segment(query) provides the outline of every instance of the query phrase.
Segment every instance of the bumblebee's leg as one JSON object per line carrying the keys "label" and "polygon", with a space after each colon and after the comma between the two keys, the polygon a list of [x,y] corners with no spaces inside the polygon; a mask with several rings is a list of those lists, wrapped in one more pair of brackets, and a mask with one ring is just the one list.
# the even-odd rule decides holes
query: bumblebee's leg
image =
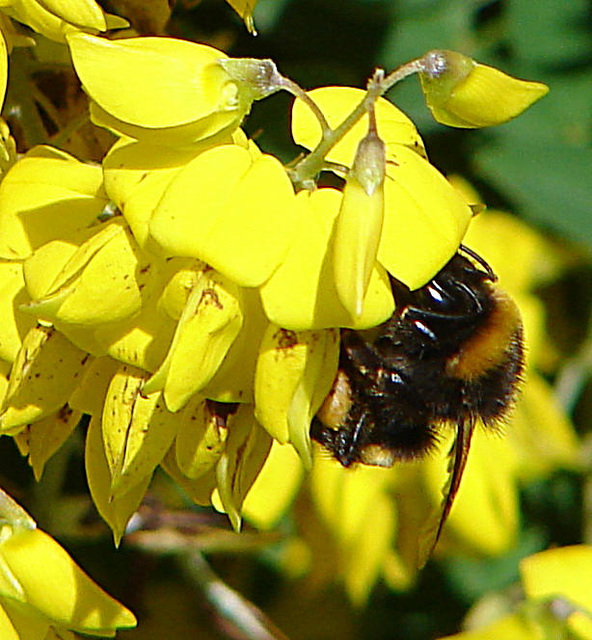
{"label": "bumblebee's leg", "polygon": [[342,330],[341,341],[341,354],[340,365],[351,379],[355,381],[361,377],[365,385],[374,381],[381,370],[384,369],[384,363],[381,357],[376,351],[373,346],[361,337],[356,331],[347,330]]}

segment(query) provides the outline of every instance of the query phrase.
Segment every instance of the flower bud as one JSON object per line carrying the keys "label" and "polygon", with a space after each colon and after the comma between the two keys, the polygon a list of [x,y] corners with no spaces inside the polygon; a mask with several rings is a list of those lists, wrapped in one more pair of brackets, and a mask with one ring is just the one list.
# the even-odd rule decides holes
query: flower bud
{"label": "flower bud", "polygon": [[370,132],[359,143],[352,169],[347,177],[340,210],[336,221],[334,234],[333,259],[335,286],[339,299],[352,317],[357,317],[361,315],[365,297],[376,260],[384,216],[384,195],[383,188],[386,162],[385,155],[385,145],[374,132]]}
{"label": "flower bud", "polygon": [[436,120],[442,124],[455,127],[476,128],[497,125],[508,121],[517,116],[548,92],[548,87],[542,83],[525,81],[509,76],[495,68],[480,64],[468,57],[456,52],[435,49],[424,56],[424,71],[420,73],[420,80],[427,104]]}

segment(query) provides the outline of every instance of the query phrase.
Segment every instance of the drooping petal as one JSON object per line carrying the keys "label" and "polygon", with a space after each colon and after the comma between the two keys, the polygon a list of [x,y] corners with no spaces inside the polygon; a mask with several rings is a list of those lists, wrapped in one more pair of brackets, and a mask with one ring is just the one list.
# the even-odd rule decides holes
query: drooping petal
{"label": "drooping petal", "polygon": [[[242,511],[244,518],[261,530],[270,530],[275,527],[283,515],[287,512],[299,489],[304,475],[304,468],[300,459],[292,447],[282,445],[274,441],[269,455],[262,469],[250,490],[244,502]],[[280,492],[276,489],[279,485],[283,488]]]}
{"label": "drooping petal", "polygon": [[29,423],[40,419],[61,409],[80,381],[83,371],[90,363],[91,359],[89,355],[76,347],[53,328],[37,326],[30,330],[25,339],[12,369],[2,414],[0,418],[0,427],[3,433],[16,433]]}
{"label": "drooping petal", "polygon": [[[26,427],[25,430],[16,435],[15,439],[20,440],[19,447],[22,455],[28,455],[28,461],[33,470],[36,480],[40,480],[46,463],[67,439],[78,424],[82,416],[79,411],[75,411],[68,406],[64,406],[56,413],[48,416]],[[23,441],[26,442],[26,453],[23,449]]]}
{"label": "drooping petal", "polygon": [[8,49],[6,40],[4,34],[0,31],[0,105],[3,105],[8,81]]}
{"label": "drooping petal", "polygon": [[344,560],[344,578],[349,593],[355,603],[362,604],[368,597],[372,588],[381,574],[383,562],[393,543],[396,524],[396,515],[393,501],[389,497],[391,471],[374,467],[360,466],[354,474],[343,469],[336,461],[318,456],[315,461],[311,477],[311,490],[313,498],[321,516],[335,536],[341,556]]}
{"label": "drooping petal", "polygon": [[212,379],[204,388],[202,392],[205,397],[221,402],[233,402],[250,403],[254,401],[254,386],[255,370],[261,342],[268,327],[269,323],[263,311],[259,294],[256,290],[244,289],[242,293],[244,322],[237,337],[230,347],[220,367]]}
{"label": "drooping petal", "polygon": [[128,521],[138,508],[145,495],[151,479],[152,474],[146,475],[142,480],[123,495],[114,496],[112,490],[112,481],[103,443],[100,419],[93,417],[90,422],[87,433],[84,460],[88,485],[94,503],[99,513],[112,530],[115,544],[119,543],[125,531]]}
{"label": "drooping petal", "polygon": [[196,504],[203,505],[212,505],[212,497],[216,489],[217,483],[216,471],[215,467],[210,469],[204,474],[200,475],[196,478],[190,478],[184,474],[177,464],[176,455],[176,447],[174,444],[165,457],[161,465],[163,469],[187,494]]}
{"label": "drooping petal", "polygon": [[300,192],[296,198],[298,209],[292,244],[283,262],[267,282],[261,286],[261,297],[266,314],[272,323],[294,331],[318,329],[341,326],[361,329],[376,326],[390,317],[395,308],[388,276],[379,264],[372,272],[362,311],[359,317],[353,319],[340,302],[335,288],[333,269],[331,261],[331,236],[335,219],[341,204],[341,193],[333,189],[324,188],[311,192]]}
{"label": "drooping petal", "polygon": [[265,429],[260,426],[254,417],[252,405],[243,404],[239,406],[238,412],[229,418],[229,432],[224,451],[219,460],[216,467],[217,491],[222,509],[226,512],[235,530],[240,530],[242,504],[249,490],[263,466],[271,447],[271,438]]}
{"label": "drooping petal", "polygon": [[270,324],[262,342],[255,377],[255,389],[256,417],[268,432],[279,442],[291,442],[300,455],[305,465],[311,466],[311,455],[309,432],[311,420],[328,394],[336,374],[339,350],[336,330],[291,332]]}
{"label": "drooping petal", "polygon": [[[464,543],[481,553],[489,555],[498,555],[504,553],[515,544],[518,528],[518,509],[516,474],[516,455],[511,442],[507,439],[486,433],[483,429],[478,428],[473,435],[470,453],[460,487],[444,531],[444,535],[454,533],[456,537],[461,537]],[[432,503],[438,508],[442,500],[442,490],[446,483],[447,471],[449,460],[446,454],[450,449],[447,441],[440,443],[441,454],[424,461],[425,477]],[[476,518],[484,526],[475,528]]]}
{"label": "drooping petal", "polygon": [[7,262],[0,260],[0,316],[3,320],[0,324],[0,359],[11,362],[15,359],[22,343],[22,338],[36,323],[35,319],[29,316],[15,312],[18,307],[27,300],[23,280],[22,265],[18,262]]}
{"label": "drooping petal", "polygon": [[[129,628],[135,626],[136,622],[132,613],[108,595],[81,570],[61,546],[41,530],[35,529],[14,529],[12,535],[3,540],[0,546],[0,553],[4,565],[11,573],[15,582],[22,590],[25,602],[33,610],[53,622],[78,632],[106,636],[113,636],[117,628]],[[53,584],[60,588],[51,588]],[[39,567],[43,567],[43,571],[39,571]]]}
{"label": "drooping petal", "polygon": [[122,365],[112,378],[105,399],[102,416],[102,434],[105,454],[110,473],[112,494],[116,497],[122,496],[135,486],[144,483],[146,476],[150,477],[169,449],[175,437],[179,421],[166,407],[159,391],[149,395],[142,393],[142,386],[148,377],[146,373],[127,365]]}
{"label": "drooping petal", "polygon": [[211,409],[210,404],[196,395],[175,417],[179,424],[175,440],[174,449],[177,464],[180,471],[190,480],[196,480],[214,469],[225,449],[228,434],[228,430]]}
{"label": "drooping petal", "polygon": [[241,307],[241,294],[238,287],[220,274],[208,269],[196,274],[195,283],[189,295],[167,356],[159,368],[144,387],[145,394],[162,389],[167,406],[172,411],[176,411],[183,407],[192,395],[202,389],[212,378],[218,369],[228,350],[240,331],[243,321],[243,315]]}
{"label": "drooping petal", "polygon": [[228,4],[234,9],[243,20],[249,32],[253,35],[257,35],[253,19],[253,13],[257,0],[227,0]]}
{"label": "drooping petal", "polygon": [[352,168],[346,178],[341,205],[335,224],[333,240],[333,259],[335,286],[340,301],[354,319],[361,314],[368,287],[375,265],[384,217],[384,196],[385,156],[384,143],[374,134],[369,133],[359,144]]}
{"label": "drooping petal", "polygon": [[[35,31],[54,41],[65,42],[65,31],[69,25],[92,31],[103,31],[112,26],[125,26],[127,22],[114,16],[110,16],[111,20],[108,25],[106,16],[98,5],[92,0],[65,1],[59,0],[17,0],[7,3],[3,11],[12,18],[30,27]],[[112,18],[116,18],[113,24]]]}
{"label": "drooping petal", "polygon": [[378,255],[378,261],[396,278],[412,289],[422,287],[444,266],[457,250],[472,217],[472,211],[457,192],[436,169],[420,156],[403,145],[392,150],[393,164],[387,165],[387,177],[384,184],[385,194],[385,215]]}

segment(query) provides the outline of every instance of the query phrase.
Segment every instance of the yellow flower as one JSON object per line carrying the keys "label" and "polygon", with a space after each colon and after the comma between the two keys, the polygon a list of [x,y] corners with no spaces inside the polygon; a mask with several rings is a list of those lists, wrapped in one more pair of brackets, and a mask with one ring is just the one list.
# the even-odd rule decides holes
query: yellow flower
{"label": "yellow flower", "polygon": [[542,83],[519,80],[508,75],[495,68],[480,64],[457,52],[436,50],[424,55],[425,69],[420,74],[420,79],[427,103],[435,119],[439,122],[448,126],[469,128],[491,126],[503,123],[517,116],[534,103],[546,95],[549,89]]}
{"label": "yellow flower", "polygon": [[498,638],[522,640],[543,640],[547,638],[555,638],[574,637],[582,640],[592,638],[592,600],[590,596],[590,572],[592,568],[592,548],[585,545],[578,545],[544,551],[525,558],[520,562],[520,572],[526,600],[520,604],[516,611],[482,627],[446,637],[451,640],[487,640],[491,638]]}
{"label": "yellow flower", "polygon": [[[413,289],[421,287],[437,273],[456,251],[472,216],[471,210],[439,172],[425,159],[423,144],[411,121],[393,105],[380,99],[376,105],[377,126],[380,137],[385,142],[387,167],[384,185],[384,218],[377,256],[377,262],[395,277]],[[310,95],[325,114],[330,125],[338,124],[363,98],[365,92],[345,87],[327,87],[311,91]],[[311,149],[322,139],[320,126],[306,105],[298,99],[294,105],[292,117],[292,131],[295,142]],[[351,168],[357,146],[365,131],[363,119],[326,155],[328,160]]]}
{"label": "yellow flower", "polygon": [[[91,99],[91,116],[94,122],[116,132],[148,143],[177,146],[185,146],[218,134],[223,135],[237,128],[250,107],[250,101],[244,98],[237,85],[218,62],[225,54],[208,46],[170,38],[147,37],[123,39],[113,41],[78,32],[71,32],[67,38],[75,68],[85,90]],[[117,80],[118,90],[113,90],[113,80]]]}
{"label": "yellow flower", "polygon": [[133,627],[137,624],[132,613],[108,595],[79,568],[65,551],[48,535],[36,528],[35,522],[4,492],[0,492],[0,510],[2,517],[2,526],[0,530],[0,557],[2,569],[0,579],[0,635],[4,638],[27,640],[33,637],[43,638],[52,628],[57,634],[69,631],[102,637],[115,637],[116,629]]}
{"label": "yellow flower", "polygon": [[93,0],[77,0],[65,2],[61,0],[13,0],[10,2],[4,3],[0,10],[10,17],[23,23],[52,40],[64,43],[64,36],[68,27],[95,32],[105,31],[109,28],[126,26],[127,22],[117,17],[105,14],[99,5]]}

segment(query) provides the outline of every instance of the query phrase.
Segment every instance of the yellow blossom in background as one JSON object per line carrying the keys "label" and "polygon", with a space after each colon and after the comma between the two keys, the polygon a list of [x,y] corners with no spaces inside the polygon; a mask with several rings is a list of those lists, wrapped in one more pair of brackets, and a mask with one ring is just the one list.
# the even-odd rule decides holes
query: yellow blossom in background
{"label": "yellow blossom in background", "polygon": [[0,509],[2,520],[0,531],[0,554],[2,561],[2,576],[0,580],[0,635],[8,640],[23,640],[42,639],[53,630],[57,636],[71,631],[101,637],[114,637],[117,629],[134,627],[137,623],[132,613],[108,595],[79,568],[61,546],[49,536],[37,528],[31,517],[2,491],[0,497]]}
{"label": "yellow blossom in background", "polygon": [[520,563],[520,571],[525,598],[518,606],[516,611],[489,624],[483,625],[446,638],[452,640],[487,640],[491,638],[498,638],[522,640],[543,640],[547,638],[574,638],[585,640],[592,638],[592,604],[590,586],[590,572],[592,568],[592,547],[585,545],[578,545],[544,551],[524,558]]}
{"label": "yellow blossom in background", "polygon": [[105,31],[109,28],[114,28],[126,26],[128,22],[118,17],[105,14],[100,6],[93,0],[77,0],[65,2],[60,0],[16,0],[6,3],[2,3],[0,10],[13,19],[30,27],[35,31],[52,40],[60,42],[65,42],[65,34],[69,27],[97,33]]}
{"label": "yellow blossom in background", "polygon": [[[507,424],[501,425],[500,434],[490,433],[478,427],[475,432],[466,471],[437,553],[466,547],[480,554],[502,554],[513,546],[518,530],[518,513],[517,494],[519,483],[547,475],[557,468],[577,469],[581,464],[580,445],[573,426],[555,399],[551,387],[535,369],[548,338],[544,333],[544,312],[541,304],[532,291],[537,284],[558,274],[560,263],[550,244],[539,234],[509,214],[496,211],[486,211],[476,216],[462,242],[488,261],[499,278],[499,286],[510,293],[520,308],[525,327],[526,365],[520,396]],[[429,495],[434,507],[441,501],[442,478],[447,462],[441,457],[428,459],[423,465]],[[462,181],[455,182],[473,203],[479,198]],[[474,526],[477,510],[481,511],[479,520],[489,524],[478,528]],[[442,456],[448,452],[448,446],[444,442],[441,447]]]}

